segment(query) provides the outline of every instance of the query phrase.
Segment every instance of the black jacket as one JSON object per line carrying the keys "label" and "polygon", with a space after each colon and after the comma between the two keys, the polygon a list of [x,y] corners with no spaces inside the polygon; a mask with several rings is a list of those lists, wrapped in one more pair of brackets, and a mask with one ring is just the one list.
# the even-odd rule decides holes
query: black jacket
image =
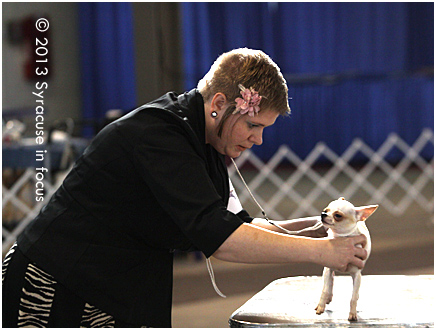
{"label": "black jacket", "polygon": [[226,210],[229,194],[229,181],[224,157],[210,146],[205,144],[205,124],[203,99],[196,89],[184,94],[169,93],[160,98],[133,111],[106,127],[96,136],[52,198],[18,240],[18,246],[26,256],[57,279],[61,283],[92,304],[110,314],[127,322],[155,327],[171,327],[172,279],[173,250],[199,249],[208,257],[213,254],[229,235],[245,221],[252,220],[244,210],[237,216]]}

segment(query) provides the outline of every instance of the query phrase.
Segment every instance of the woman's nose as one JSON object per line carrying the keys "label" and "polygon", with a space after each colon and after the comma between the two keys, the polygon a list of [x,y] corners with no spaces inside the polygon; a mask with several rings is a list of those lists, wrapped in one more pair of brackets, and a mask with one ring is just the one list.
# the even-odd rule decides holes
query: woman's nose
{"label": "woman's nose", "polygon": [[259,133],[255,133],[251,135],[249,140],[253,143],[257,145],[261,145],[263,142],[262,136],[262,132],[257,132]]}

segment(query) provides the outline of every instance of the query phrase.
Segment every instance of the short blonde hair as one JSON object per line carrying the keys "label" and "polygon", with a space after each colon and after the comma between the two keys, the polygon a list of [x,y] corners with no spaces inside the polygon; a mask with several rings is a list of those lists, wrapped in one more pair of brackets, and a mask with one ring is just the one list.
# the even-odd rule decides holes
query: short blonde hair
{"label": "short blonde hair", "polygon": [[[199,82],[197,87],[206,102],[210,101],[216,93],[223,93],[226,97],[230,105],[223,117],[220,124],[221,127],[236,107],[235,99],[240,96],[240,90],[238,86],[240,84],[247,88],[251,87],[259,93],[262,97],[260,104],[261,111],[264,109],[277,112],[281,115],[286,115],[290,113],[288,101],[288,89],[284,78],[279,68],[268,55],[261,51],[245,48],[240,48],[220,55],[211,67],[209,71]],[[219,130],[218,135],[221,135],[222,127]]]}

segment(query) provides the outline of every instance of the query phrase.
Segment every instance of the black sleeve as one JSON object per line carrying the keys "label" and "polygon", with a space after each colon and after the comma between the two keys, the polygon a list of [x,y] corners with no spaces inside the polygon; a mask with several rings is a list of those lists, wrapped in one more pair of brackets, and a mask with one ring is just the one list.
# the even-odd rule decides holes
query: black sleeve
{"label": "black sleeve", "polygon": [[156,120],[152,125],[147,125],[145,132],[140,141],[134,148],[134,157],[142,177],[149,186],[159,203],[167,212],[176,224],[194,245],[208,257],[214,253],[233,231],[237,229],[243,222],[240,218],[227,210],[208,175],[205,161],[198,152],[195,145],[199,141],[193,141],[179,124]]}
{"label": "black sleeve", "polygon": [[243,209],[244,210],[242,210],[238,213],[236,214],[240,219],[246,223],[251,223],[254,218],[249,215],[248,212]]}

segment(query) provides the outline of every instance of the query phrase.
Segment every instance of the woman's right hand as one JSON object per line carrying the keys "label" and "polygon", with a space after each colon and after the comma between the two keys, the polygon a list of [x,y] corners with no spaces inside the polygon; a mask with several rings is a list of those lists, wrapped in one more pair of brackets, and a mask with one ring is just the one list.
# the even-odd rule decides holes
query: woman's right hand
{"label": "woman's right hand", "polygon": [[[319,263],[325,266],[342,272],[346,272],[349,266],[353,265],[361,269],[364,267],[368,254],[364,248],[367,242],[365,235],[357,235],[359,236],[347,237],[343,237],[324,239],[325,245],[325,249],[319,253],[320,261]],[[361,244],[361,248],[355,245]]]}

